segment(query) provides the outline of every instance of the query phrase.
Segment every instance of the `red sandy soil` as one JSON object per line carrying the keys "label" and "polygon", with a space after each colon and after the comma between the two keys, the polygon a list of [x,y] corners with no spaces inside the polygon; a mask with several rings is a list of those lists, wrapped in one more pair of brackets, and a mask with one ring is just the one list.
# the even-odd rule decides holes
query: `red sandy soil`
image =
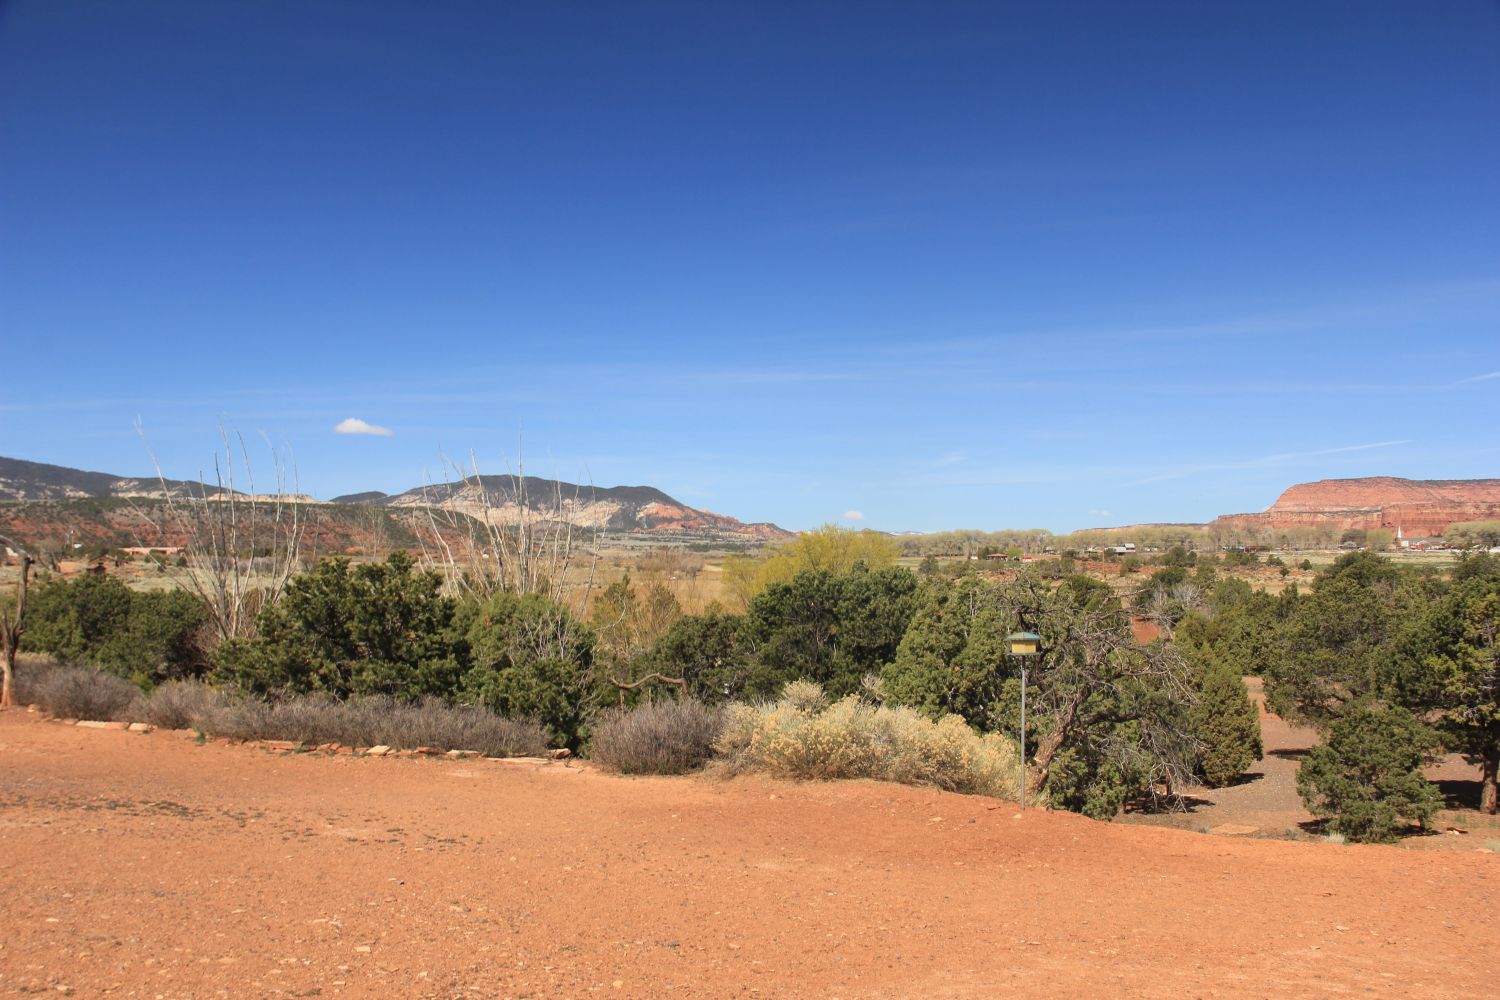
{"label": "red sandy soil", "polygon": [[577,765],[275,754],[248,746],[198,745],[175,734],[85,730],[14,711],[0,713],[0,848],[4,853],[0,994],[54,991],[82,996],[757,997],[1474,997],[1498,995],[1490,949],[1500,920],[1500,856],[1216,837],[1172,829],[1103,823],[984,799],[874,783],[796,784],[744,779],[611,777]]}

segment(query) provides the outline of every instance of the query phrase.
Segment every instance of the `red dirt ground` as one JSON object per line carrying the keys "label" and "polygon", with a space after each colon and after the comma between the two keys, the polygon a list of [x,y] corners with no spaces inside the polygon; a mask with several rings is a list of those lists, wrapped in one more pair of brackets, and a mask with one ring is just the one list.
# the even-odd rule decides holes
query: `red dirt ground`
{"label": "red dirt ground", "polygon": [[1224,838],[1168,829],[1102,823],[965,796],[865,782],[802,785],[743,779],[609,777],[575,765],[275,754],[245,746],[198,745],[173,734],[82,730],[14,711],[0,714],[0,846],[4,853],[0,993],[70,991],[79,996],[764,997],[1496,997],[1491,947],[1500,918],[1500,856]]}

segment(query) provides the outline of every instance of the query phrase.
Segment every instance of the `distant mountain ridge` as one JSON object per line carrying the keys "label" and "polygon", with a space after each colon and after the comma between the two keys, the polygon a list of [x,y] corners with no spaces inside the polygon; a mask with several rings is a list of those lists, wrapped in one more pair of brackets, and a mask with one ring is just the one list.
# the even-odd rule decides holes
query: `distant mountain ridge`
{"label": "distant mountain ridge", "polygon": [[0,457],[0,500],[16,501],[77,499],[111,497],[148,497],[216,495],[226,492],[218,487],[187,481],[127,477],[11,458]]}
{"label": "distant mountain ridge", "polygon": [[[375,490],[343,495],[328,502],[337,505],[404,509],[433,507],[507,523],[521,519],[521,499],[532,513],[546,514],[560,509],[565,520],[581,527],[616,532],[732,538],[747,541],[790,538],[794,534],[767,522],[750,523],[686,505],[657,488],[646,486],[595,487],[529,476],[497,475],[419,487],[393,496]],[[218,495],[229,491],[188,481],[125,477],[24,460],[0,457],[0,501],[18,502],[76,500],[92,498],[155,498]]]}
{"label": "distant mountain ridge", "polygon": [[687,505],[651,486],[598,487],[536,477],[507,474],[484,476],[415,488],[394,496],[375,492],[348,495],[334,499],[335,503],[399,508],[426,507],[457,511],[480,518],[488,517],[502,523],[520,520],[522,505],[534,513],[547,514],[560,509],[564,520],[583,527],[607,531],[670,534],[702,534],[772,540],[792,537],[792,533],[766,522],[750,523]]}

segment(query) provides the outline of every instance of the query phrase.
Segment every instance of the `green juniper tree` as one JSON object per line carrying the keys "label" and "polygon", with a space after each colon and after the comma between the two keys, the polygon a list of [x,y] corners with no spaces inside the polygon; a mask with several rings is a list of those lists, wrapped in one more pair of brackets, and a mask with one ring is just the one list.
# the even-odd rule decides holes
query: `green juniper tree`
{"label": "green juniper tree", "polygon": [[1196,733],[1201,743],[1198,760],[1200,772],[1208,786],[1217,787],[1231,783],[1264,755],[1259,714],[1239,673],[1228,664],[1215,660],[1204,670],[1200,699],[1193,712]]}
{"label": "green juniper tree", "polygon": [[257,617],[257,637],[225,641],[215,652],[217,679],[257,693],[323,693],[339,698],[373,693],[412,699],[426,694],[447,695],[455,689],[466,653],[464,635],[453,627],[457,602],[441,593],[442,579],[437,573],[417,571],[409,554],[397,550],[384,562],[352,566],[347,559],[325,559],[313,571],[290,578],[280,601],[263,609]]}
{"label": "green juniper tree", "polygon": [[1352,705],[1333,725],[1326,742],[1310,751],[1297,772],[1297,788],[1308,809],[1316,815],[1329,817],[1329,827],[1335,832],[1359,842],[1391,842],[1413,822],[1424,827],[1443,802],[1435,786],[1422,775],[1422,766],[1439,745],[1437,734],[1404,709]]}

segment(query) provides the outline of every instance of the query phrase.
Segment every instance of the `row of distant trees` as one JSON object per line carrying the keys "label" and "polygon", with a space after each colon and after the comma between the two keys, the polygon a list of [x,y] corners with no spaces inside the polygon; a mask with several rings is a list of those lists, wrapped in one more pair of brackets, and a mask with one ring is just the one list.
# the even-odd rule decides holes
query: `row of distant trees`
{"label": "row of distant trees", "polygon": [[1500,520],[1482,520],[1478,521],[1456,523],[1449,526],[1444,535],[1445,542],[1451,547],[1464,550],[1483,549],[1492,549],[1500,546]]}
{"label": "row of distant trees", "polygon": [[[1307,551],[1336,548],[1347,543],[1380,551],[1390,548],[1395,541],[1395,531],[1387,528],[1347,529],[1333,525],[1273,526],[1211,523],[1207,525],[1151,525],[1122,529],[1094,529],[1056,535],[1044,529],[986,531],[966,530],[940,532],[903,537],[898,541],[905,556],[969,557],[993,554],[1036,555],[1048,552],[1107,550],[1127,542],[1134,543],[1139,550],[1163,551],[1175,547],[1204,551],[1218,551],[1250,547],[1286,551]],[[1444,531],[1443,542],[1452,549],[1467,550],[1500,546],[1500,521],[1455,522]]]}
{"label": "row of distant trees", "polygon": [[1212,524],[1208,525],[1152,525],[1121,529],[1092,529],[1057,535],[1043,529],[984,531],[950,531],[903,537],[900,541],[905,556],[962,557],[998,553],[1033,556],[1047,552],[1106,550],[1129,541],[1139,548],[1163,551],[1175,547],[1213,551],[1251,546],[1292,550],[1310,550],[1336,547],[1344,538],[1344,530],[1328,526],[1266,527],[1234,527]]}

